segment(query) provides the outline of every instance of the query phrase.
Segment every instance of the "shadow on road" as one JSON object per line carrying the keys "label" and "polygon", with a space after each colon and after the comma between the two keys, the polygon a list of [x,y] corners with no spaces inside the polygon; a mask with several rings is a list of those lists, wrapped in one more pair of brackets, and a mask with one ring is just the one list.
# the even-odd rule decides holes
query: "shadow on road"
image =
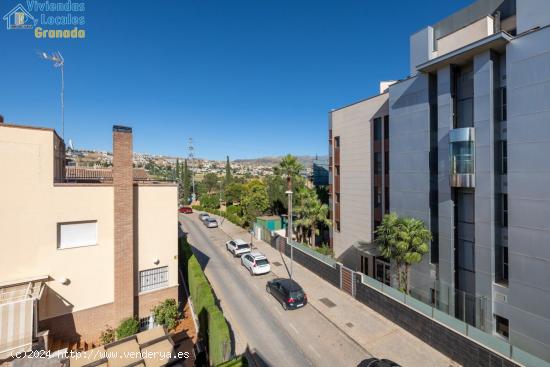
{"label": "shadow on road", "polygon": [[282,252],[279,251],[279,254],[282,262],[285,267],[287,273],[290,279],[290,271],[289,267],[288,267]]}
{"label": "shadow on road", "polygon": [[271,365],[264,360],[259,352],[254,349],[251,349],[247,344],[247,347],[244,353],[248,361],[248,365],[251,367],[270,367]]}

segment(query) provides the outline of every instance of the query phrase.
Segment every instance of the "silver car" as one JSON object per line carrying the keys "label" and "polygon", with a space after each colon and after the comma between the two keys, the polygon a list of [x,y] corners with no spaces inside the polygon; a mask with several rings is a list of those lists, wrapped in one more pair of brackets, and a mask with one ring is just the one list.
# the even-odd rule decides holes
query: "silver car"
{"label": "silver car", "polygon": [[218,223],[216,219],[211,217],[208,217],[204,219],[203,224],[208,228],[216,228],[218,227]]}
{"label": "silver car", "polygon": [[268,260],[266,256],[258,252],[254,252],[250,253],[246,253],[241,256],[241,264],[246,268],[247,268],[251,275],[258,275],[265,274],[270,272],[270,265]]}

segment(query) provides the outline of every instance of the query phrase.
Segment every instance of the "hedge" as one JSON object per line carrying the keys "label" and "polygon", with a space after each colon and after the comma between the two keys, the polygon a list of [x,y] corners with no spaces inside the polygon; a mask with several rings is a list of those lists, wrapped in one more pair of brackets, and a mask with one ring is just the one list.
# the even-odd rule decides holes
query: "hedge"
{"label": "hedge", "polygon": [[210,364],[215,366],[229,360],[231,353],[231,339],[228,325],[221,311],[217,306],[213,305],[207,309],[208,315],[208,336],[209,354]]}
{"label": "hedge", "polygon": [[224,362],[231,357],[231,341],[229,327],[222,313],[216,304],[214,293],[197,259],[193,254],[187,241],[184,239],[180,241],[182,256],[186,259],[187,269],[187,279],[189,287],[189,292],[193,302],[194,312],[198,315],[200,324],[200,332],[203,336],[207,331],[208,337],[208,348],[210,361],[211,365],[217,365]]}
{"label": "hedge", "polygon": [[218,367],[247,367],[248,365],[248,360],[244,357],[243,356],[239,356],[239,357],[223,363],[217,366]]}

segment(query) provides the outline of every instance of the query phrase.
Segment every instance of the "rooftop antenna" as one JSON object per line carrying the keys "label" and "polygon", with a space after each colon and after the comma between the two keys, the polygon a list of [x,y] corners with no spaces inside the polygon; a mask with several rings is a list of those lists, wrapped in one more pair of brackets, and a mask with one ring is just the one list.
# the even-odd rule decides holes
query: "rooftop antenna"
{"label": "rooftop antenna", "polygon": [[196,200],[195,186],[194,171],[194,146],[193,139],[191,136],[188,140],[188,148],[187,146],[188,154],[188,158],[191,164],[190,165],[191,169],[192,189],[192,201]]}
{"label": "rooftop antenna", "polygon": [[45,60],[52,62],[54,67],[60,69],[61,73],[61,111],[62,133],[62,138],[64,141],[64,59],[61,53],[57,51],[58,52],[54,52],[50,55],[44,52],[39,53],[39,57]]}

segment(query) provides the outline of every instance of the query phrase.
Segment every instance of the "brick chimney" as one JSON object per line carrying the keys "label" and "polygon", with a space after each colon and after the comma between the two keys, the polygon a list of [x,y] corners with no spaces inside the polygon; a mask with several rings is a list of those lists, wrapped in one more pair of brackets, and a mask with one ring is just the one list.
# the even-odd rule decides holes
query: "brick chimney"
{"label": "brick chimney", "polygon": [[113,175],[114,197],[114,318],[115,322],[135,315],[135,306],[134,302],[135,290],[135,277],[134,270],[135,258],[133,233],[134,235],[133,210],[134,206],[133,199],[133,163],[132,128],[114,125],[113,130]]}

